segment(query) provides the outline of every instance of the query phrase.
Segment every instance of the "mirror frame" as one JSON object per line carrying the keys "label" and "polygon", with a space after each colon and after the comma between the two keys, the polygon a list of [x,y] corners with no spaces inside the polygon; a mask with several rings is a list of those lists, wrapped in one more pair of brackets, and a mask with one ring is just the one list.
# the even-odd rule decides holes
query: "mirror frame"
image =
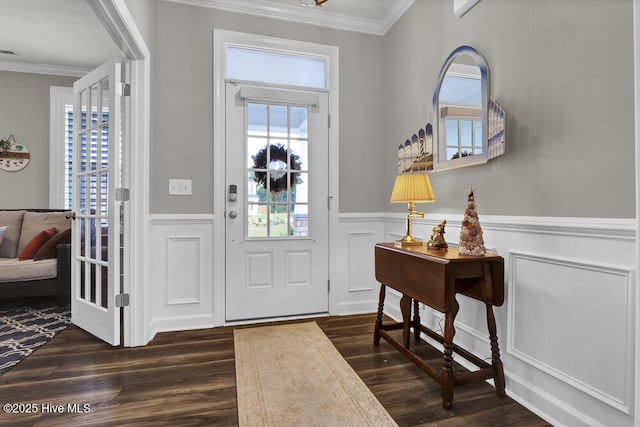
{"label": "mirror frame", "polygon": [[[433,172],[438,171],[486,163],[488,160],[488,114],[489,92],[489,69],[486,61],[483,55],[476,49],[468,45],[464,45],[457,48],[449,55],[441,69],[437,80],[433,95],[433,136]],[[440,131],[440,109],[438,108],[439,94],[441,87],[447,72],[452,63],[460,56],[466,54],[473,58],[480,69],[481,79],[482,132],[482,153],[449,160],[440,158],[440,154],[447,151],[441,146]]]}

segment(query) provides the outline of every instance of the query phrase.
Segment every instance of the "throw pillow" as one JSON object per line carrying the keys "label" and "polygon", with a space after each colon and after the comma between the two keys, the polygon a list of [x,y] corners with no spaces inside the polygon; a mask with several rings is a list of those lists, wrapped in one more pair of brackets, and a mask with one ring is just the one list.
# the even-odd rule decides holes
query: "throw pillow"
{"label": "throw pillow", "polygon": [[40,232],[34,237],[29,242],[25,247],[19,256],[19,260],[33,259],[36,253],[40,247],[44,245],[47,241],[57,233],[57,229],[54,227]]}
{"label": "throw pillow", "polygon": [[[17,258],[20,251],[18,251],[19,241],[21,234],[21,229],[25,212],[24,210],[16,211],[6,211],[0,210],[0,225],[9,227],[5,232],[3,240],[0,244],[0,258]],[[44,226],[39,229],[42,230],[48,227]]]}
{"label": "throw pillow", "polygon": [[36,253],[34,257],[34,260],[57,258],[57,246],[61,244],[66,244],[71,243],[71,229],[69,228],[60,232],[55,235],[44,244]]}
{"label": "throw pillow", "polygon": [[[63,230],[71,226],[71,220],[65,217],[66,212],[29,212],[24,212],[24,217],[22,223],[22,228],[19,236],[19,240],[16,254],[21,254],[28,243],[41,231],[54,227],[59,230]],[[3,226],[9,224],[0,222]]]}
{"label": "throw pillow", "polygon": [[0,228],[0,244],[1,246],[6,230],[10,227],[8,226],[3,226],[1,227]]}

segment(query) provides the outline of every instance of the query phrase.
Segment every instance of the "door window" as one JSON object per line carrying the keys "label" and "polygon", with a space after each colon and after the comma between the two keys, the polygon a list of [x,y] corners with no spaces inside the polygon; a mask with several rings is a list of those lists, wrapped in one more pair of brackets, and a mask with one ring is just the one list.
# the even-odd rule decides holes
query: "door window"
{"label": "door window", "polygon": [[309,139],[308,132],[308,107],[284,104],[248,102],[246,112],[247,189],[246,194],[247,223],[246,234],[247,238],[292,238],[309,236],[309,204],[308,193],[310,176],[308,166]]}

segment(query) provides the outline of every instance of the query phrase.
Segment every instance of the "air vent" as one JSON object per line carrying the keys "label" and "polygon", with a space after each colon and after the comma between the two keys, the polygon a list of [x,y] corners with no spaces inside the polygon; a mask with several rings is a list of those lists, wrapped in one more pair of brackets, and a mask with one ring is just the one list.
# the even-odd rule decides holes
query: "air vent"
{"label": "air vent", "polygon": [[0,49],[0,54],[11,55],[16,55],[18,54],[14,51],[10,50],[6,50]]}

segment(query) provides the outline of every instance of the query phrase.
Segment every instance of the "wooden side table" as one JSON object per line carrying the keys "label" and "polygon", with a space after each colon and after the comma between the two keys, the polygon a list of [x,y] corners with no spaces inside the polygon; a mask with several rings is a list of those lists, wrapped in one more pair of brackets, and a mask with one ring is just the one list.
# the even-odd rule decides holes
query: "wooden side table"
{"label": "wooden side table", "polygon": [[[505,383],[502,363],[499,350],[493,306],[501,306],[504,301],[504,262],[502,257],[489,254],[479,257],[459,255],[457,249],[430,249],[425,246],[413,247],[400,247],[393,243],[380,243],[375,246],[375,264],[376,278],[381,284],[377,316],[374,333],[374,345],[378,346],[382,337],[442,386],[443,408],[452,409],[454,386],[494,378],[498,396],[505,397]],[[490,364],[453,343],[455,332],[454,323],[459,307],[455,297],[459,293],[485,303],[492,358]],[[410,333],[412,327],[417,341],[422,331],[433,339],[443,344],[444,350],[442,369],[438,369],[422,359],[410,349]],[[402,293],[400,304],[403,321],[384,324],[382,320],[386,286]],[[419,302],[445,314],[444,334],[441,335],[420,324]],[[477,371],[462,373],[453,373],[453,353],[457,353],[478,367]],[[386,331],[402,328],[402,343],[397,340]]]}

